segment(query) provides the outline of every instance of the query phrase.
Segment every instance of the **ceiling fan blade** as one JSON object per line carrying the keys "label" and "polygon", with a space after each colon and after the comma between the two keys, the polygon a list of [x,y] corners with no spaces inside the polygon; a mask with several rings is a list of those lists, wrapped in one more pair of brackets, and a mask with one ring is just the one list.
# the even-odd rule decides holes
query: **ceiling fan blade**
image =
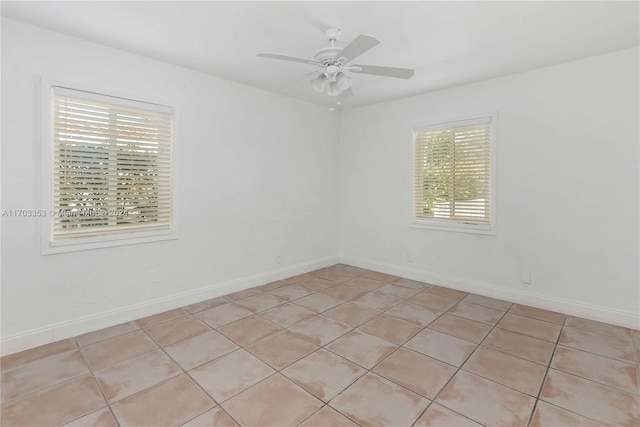
{"label": "ceiling fan blade", "polygon": [[364,65],[352,65],[350,71],[356,73],[368,74],[375,75],[398,78],[406,79],[411,78],[414,74],[414,70],[410,69],[391,67],[378,66]]}
{"label": "ceiling fan blade", "polygon": [[279,92],[283,92],[306,81],[308,82],[319,75],[321,71],[312,71],[314,72],[307,73],[286,82],[282,84],[274,89]]}
{"label": "ceiling fan blade", "polygon": [[360,35],[345,47],[341,51],[339,56],[346,58],[348,62],[354,59],[380,43],[375,37],[367,35]]}
{"label": "ceiling fan blade", "polygon": [[351,97],[355,95],[352,89],[353,88],[348,88],[341,93],[340,97],[343,98],[347,98]]}
{"label": "ceiling fan blade", "polygon": [[284,60],[303,63],[315,65],[321,65],[320,63],[314,60],[310,59],[303,58],[291,56],[272,53],[261,53],[256,56],[267,58],[275,59]]}

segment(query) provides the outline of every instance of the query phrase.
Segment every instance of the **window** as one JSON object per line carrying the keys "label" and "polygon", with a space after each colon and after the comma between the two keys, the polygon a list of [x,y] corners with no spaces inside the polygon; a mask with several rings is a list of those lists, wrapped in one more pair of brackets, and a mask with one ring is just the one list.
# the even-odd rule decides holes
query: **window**
{"label": "window", "polygon": [[69,247],[45,252],[56,252],[165,239],[175,237],[173,195],[173,176],[172,157],[174,133],[173,126],[174,113],[170,107],[76,90],[54,85],[51,89],[51,132],[49,158],[48,248]]}
{"label": "window", "polygon": [[495,193],[494,188],[495,161],[495,115],[491,115],[413,128],[413,224],[420,227],[471,232],[495,235],[494,214]]}

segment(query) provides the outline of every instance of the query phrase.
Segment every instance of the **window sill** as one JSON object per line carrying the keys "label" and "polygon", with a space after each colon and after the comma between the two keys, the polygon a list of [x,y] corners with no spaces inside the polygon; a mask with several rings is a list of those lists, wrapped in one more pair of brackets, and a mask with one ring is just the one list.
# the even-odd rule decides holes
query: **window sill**
{"label": "window sill", "polygon": [[178,232],[170,230],[158,231],[143,233],[133,233],[129,235],[119,235],[95,237],[86,238],[70,239],[64,241],[52,242],[47,241],[43,242],[41,250],[41,255],[47,255],[105,248],[138,244],[178,239]]}
{"label": "window sill", "polygon": [[488,235],[496,235],[495,225],[483,223],[470,223],[459,221],[433,220],[416,220],[409,224],[409,228],[453,232]]}

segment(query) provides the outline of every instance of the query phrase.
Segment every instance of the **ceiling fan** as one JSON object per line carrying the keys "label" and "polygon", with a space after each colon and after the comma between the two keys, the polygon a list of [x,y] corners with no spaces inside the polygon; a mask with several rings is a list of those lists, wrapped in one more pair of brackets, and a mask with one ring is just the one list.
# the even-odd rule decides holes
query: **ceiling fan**
{"label": "ceiling fan", "polygon": [[330,97],[345,97],[354,96],[351,88],[352,80],[345,72],[375,75],[406,79],[410,78],[415,74],[413,69],[379,66],[350,64],[354,59],[380,43],[375,37],[368,35],[360,35],[344,48],[339,47],[335,45],[342,32],[337,28],[327,28],[324,33],[329,41],[329,46],[318,50],[313,59],[309,59],[272,53],[259,53],[259,57],[291,61],[310,64],[319,67],[320,70],[308,73],[293,81],[292,83],[309,78],[313,89],[321,93],[327,88],[327,92]]}

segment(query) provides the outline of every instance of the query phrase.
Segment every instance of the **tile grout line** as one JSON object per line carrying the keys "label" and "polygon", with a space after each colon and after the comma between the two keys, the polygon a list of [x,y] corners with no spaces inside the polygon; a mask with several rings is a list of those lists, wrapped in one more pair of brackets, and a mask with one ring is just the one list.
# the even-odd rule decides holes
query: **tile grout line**
{"label": "tile grout line", "polygon": [[[153,337],[146,331],[144,327],[140,327],[139,331],[142,331],[157,347],[157,348],[122,361],[114,363],[103,368],[101,370],[118,364],[131,359],[149,354],[158,350],[160,350],[183,372],[165,379],[164,379],[157,383],[122,398],[117,401],[110,403],[103,391],[100,383],[96,380],[100,390],[104,397],[108,407],[119,426],[121,424],[113,412],[112,405],[145,391],[156,387],[178,377],[183,374],[187,374],[191,381],[195,383],[201,389],[203,388],[183,369],[181,365],[177,363]],[[183,307],[181,307],[187,314],[154,324],[150,325],[149,327],[155,326],[189,316],[193,317],[199,320],[195,315],[187,310]],[[213,328],[209,331],[191,336],[166,345],[172,345],[205,333],[209,333]],[[217,402],[204,390],[202,390],[206,395],[210,397],[213,402],[218,406]],[[87,364],[95,380],[94,370],[93,370],[87,362]],[[196,416],[196,417],[201,415],[209,410],[214,408],[211,408]],[[211,327],[208,323],[207,327]]]}
{"label": "tile grout line", "polygon": [[[84,334],[77,336],[73,337],[76,341],[78,348],[86,347],[95,344],[114,338],[141,330],[142,328],[136,324],[136,329],[119,333],[115,335],[104,338],[98,339],[98,340],[81,345],[77,341],[77,339]],[[102,329],[108,329],[113,328],[129,323],[135,323],[135,320],[128,322],[126,322]]]}
{"label": "tile grout line", "polygon": [[[607,359],[630,366],[634,366],[635,364],[628,361],[619,359],[590,351],[581,348],[575,347],[570,344],[566,343],[558,343],[560,346],[581,352]],[[515,331],[507,330],[508,332],[519,333]],[[554,343],[550,341],[542,340],[550,343]],[[595,381],[594,379],[589,381]],[[580,375],[572,374],[578,376]],[[613,386],[608,386],[611,387]]]}
{"label": "tile grout line", "polygon": [[[370,373],[377,375],[403,388],[424,398],[429,402],[424,409],[411,424],[413,426],[423,415],[434,402],[436,398],[430,399],[400,384],[373,371],[376,367],[380,365],[401,349],[412,351],[416,351],[403,346],[409,341],[428,328],[428,326],[444,315],[446,311],[440,313],[440,315],[423,327],[415,334],[410,337],[390,353],[384,357],[369,370]],[[455,366],[427,355],[423,355],[425,356],[446,364],[449,366],[455,367]],[[454,373],[452,377],[456,374]],[[419,307],[426,308],[421,306]],[[423,354],[418,352],[416,353]],[[423,292],[424,290],[419,292]]]}
{"label": "tile grout line", "polygon": [[[506,315],[509,311],[513,304],[502,314],[502,315],[496,323],[480,342],[476,346],[474,349],[465,359],[451,376],[432,400],[433,403],[441,404],[436,401],[442,392],[451,382],[462,369],[465,364],[473,355],[491,333],[495,329],[499,323]],[[473,419],[450,408],[442,404],[442,406],[454,412],[474,421],[475,422],[484,425],[483,423]],[[419,419],[425,413],[428,408],[417,418]],[[486,379],[490,381],[492,380]]]}
{"label": "tile grout line", "polygon": [[[313,413],[315,413],[325,406],[329,406],[332,409],[337,411],[340,414],[344,416],[348,419],[354,422],[356,425],[361,425],[347,415],[342,412],[337,410],[329,405],[330,401],[331,401],[337,397],[349,388],[365,375],[368,373],[373,373],[371,374],[378,375],[370,371],[385,359],[397,350],[397,349],[401,347],[394,343],[389,343],[398,347],[395,350],[384,358],[370,369],[356,363],[356,362],[349,360],[327,348],[327,346],[343,337],[348,334],[356,330],[369,335],[372,335],[360,330],[358,328],[370,321],[384,314],[386,311],[373,310],[379,313],[372,318],[355,327],[348,325],[351,329],[350,330],[328,342],[322,346],[321,346],[312,352],[294,361],[290,364],[276,372],[279,373],[289,380],[303,389],[308,392],[304,387],[302,387],[283,373],[282,374],[282,370],[286,369],[304,358],[309,356],[314,353],[324,349],[325,351],[329,352],[334,355],[364,369],[364,373],[359,376],[346,386],[336,395],[332,397],[329,401],[325,402],[320,399],[323,403],[323,406]],[[316,313],[316,316],[321,314],[332,309],[333,308],[348,302],[352,302],[352,299],[348,300],[343,300],[343,302],[322,312]],[[290,327],[294,326],[299,323],[301,323],[304,321],[300,321],[293,324],[284,329],[289,330]],[[389,308],[390,309],[401,303],[405,301],[406,299],[401,300],[401,301]],[[416,393],[410,390],[405,387],[401,386],[403,388],[413,393]],[[314,414],[310,414],[305,420],[312,416]],[[381,339],[381,338],[374,335],[371,336],[375,337]],[[365,293],[374,292],[372,291],[366,291]],[[371,309],[370,307],[362,307],[364,308]],[[314,293],[321,293],[321,291],[318,291]],[[343,323],[335,319],[330,319]],[[411,339],[413,337],[409,337],[407,341]],[[361,277],[365,277],[363,276],[358,276],[355,278]],[[349,282],[347,282],[338,284],[345,284]],[[375,280],[374,278],[370,280]],[[419,330],[416,334],[420,332]],[[315,395],[316,399],[318,399]],[[351,279],[354,280],[356,279]],[[360,289],[362,288],[357,288]]]}
{"label": "tile grout line", "polygon": [[[178,374],[153,385],[133,394],[122,399],[121,400],[135,395],[139,393],[156,387],[182,375],[186,375],[203,393],[210,398],[215,405],[213,408],[210,408],[197,415],[191,419],[186,421],[179,425],[182,425],[202,415],[212,409],[218,407],[226,413],[219,403],[211,396],[209,394],[187,371],[185,371],[183,367],[161,346],[153,339],[153,337],[149,336],[164,354],[180,369],[181,373]],[[227,414],[235,422],[239,425],[234,418]],[[175,343],[181,342],[180,340]],[[176,344],[174,343],[170,344],[167,345]],[[211,330],[216,330],[212,328]],[[208,333],[207,331],[203,333]]]}
{"label": "tile grout line", "polygon": [[[435,397],[433,400],[426,397],[394,381],[376,373],[372,371],[387,359],[389,358],[400,349],[403,348],[410,351],[415,351],[403,346],[417,335],[426,329],[427,329],[430,324],[434,322],[447,312],[447,311],[440,312],[439,316],[435,318],[425,326],[419,325],[416,326],[421,326],[420,330],[408,338],[401,344],[396,344],[388,341],[382,338],[358,329],[365,324],[384,314],[389,310],[396,306],[405,302],[412,297],[416,295],[429,289],[431,285],[426,288],[392,306],[386,310],[378,313],[378,315],[364,322],[358,326],[354,328],[351,332],[356,331],[370,335],[388,342],[396,347],[393,351],[386,355],[371,368],[367,368],[352,361],[348,359],[346,359],[366,370],[366,372],[341,391],[335,396],[330,400],[334,399],[343,393],[362,377],[369,373],[373,375],[379,376],[384,379],[404,389],[425,399],[429,401],[429,403],[412,424],[415,424],[431,405],[435,401]],[[450,366],[455,367],[455,366],[448,363],[432,357],[427,355],[423,355],[425,356],[446,364]],[[344,359],[344,357],[334,352],[330,349],[326,348],[326,350]],[[342,337],[338,337],[333,341],[337,341],[337,340]],[[453,306],[447,308],[447,310],[454,306],[456,304],[451,305]],[[422,306],[421,306],[417,305],[422,308],[427,308]],[[454,373],[451,378],[456,375]],[[346,302],[352,302],[350,300]],[[329,343],[325,345],[329,345]],[[423,353],[417,352],[421,354]]]}
{"label": "tile grout line", "polygon": [[[571,327],[566,325],[566,318],[570,316],[567,315],[560,331],[560,335],[558,336],[558,340],[553,352],[549,365],[547,372],[544,379],[546,381],[548,374],[551,369],[556,369],[551,367],[551,363],[553,363],[553,357],[555,356],[555,352],[559,344],[560,338],[565,327],[571,329]],[[579,416],[585,418],[586,418],[599,424],[603,424],[601,422],[583,414],[581,414],[570,409],[564,408],[553,403],[541,400],[547,404]],[[570,372],[566,372],[559,369],[557,370],[565,373],[568,375],[574,376],[589,381],[606,386],[615,390],[620,390],[614,387],[604,384],[598,382],[593,380],[576,375]],[[542,392],[542,388],[544,387],[544,380],[540,389],[539,396]],[[538,398],[536,401],[536,406],[540,399]],[[632,394],[633,393],[624,392],[628,394]]]}
{"label": "tile grout line", "polygon": [[529,426],[533,421],[533,417],[537,408],[540,397],[546,381],[549,373],[550,368],[554,358],[556,350],[557,350],[559,341],[563,331],[566,320],[566,315],[565,318],[558,334],[554,347],[543,377],[539,388],[538,393],[535,399],[533,409],[529,417],[528,421],[526,425]]}
{"label": "tile grout line", "polygon": [[[559,345],[559,340],[565,328],[573,329],[564,323],[563,324],[562,328],[555,347],[541,387],[538,396],[540,396],[546,380],[548,376],[549,371],[553,369],[571,376],[574,376],[590,382],[604,386],[625,394],[631,395],[636,399],[640,396],[620,389],[579,375],[556,368],[551,367],[555,353]],[[568,412],[590,420],[599,424],[602,424],[602,422],[594,419],[591,417],[563,407],[553,403],[542,400],[545,403]],[[536,406],[541,399],[538,397],[536,401]],[[607,357],[594,353],[588,353],[603,357]],[[584,351],[579,349],[575,350]],[[530,421],[531,424],[532,419]],[[611,359],[614,360],[618,359]]]}
{"label": "tile grout line", "polygon": [[2,402],[2,406],[13,403],[21,399],[53,388],[73,381],[87,375],[91,376],[97,386],[99,392],[103,399],[105,406],[99,408],[95,410],[72,419],[65,421],[64,425],[91,414],[107,407],[110,412],[109,403],[104,394],[100,385],[96,379],[88,362],[77,341],[77,337],[72,337],[68,339],[71,339],[76,347],[73,349],[49,355],[42,358],[31,361],[6,372],[10,372],[14,370],[19,369],[32,363],[37,363],[47,358],[69,352],[78,351],[81,355],[88,372],[83,373],[36,390],[32,390],[31,392]]}
{"label": "tile grout line", "polygon": [[[625,328],[621,327],[619,328],[628,329],[630,332],[630,338],[626,339],[615,335],[598,332],[593,330],[584,328],[566,325],[563,324],[563,328],[569,328],[567,329],[577,330],[606,337],[615,339],[626,342],[633,341],[632,337],[633,335],[633,330],[629,328]],[[570,315],[566,315],[566,317],[571,317]],[[616,326],[615,324],[611,326]]]}
{"label": "tile grout line", "polygon": [[[104,400],[106,404],[107,409],[118,426],[122,425],[121,424],[112,409],[109,400],[108,400],[101,384],[96,377],[95,373],[82,349],[79,345],[78,348],[84,359],[88,369]],[[77,345],[77,336],[75,339]],[[80,419],[79,417],[74,420]],[[75,421],[73,420],[68,422]]]}
{"label": "tile grout line", "polygon": [[324,408],[326,407],[336,412],[355,424],[356,426],[361,427],[362,427],[362,425],[356,422],[341,412],[332,407],[327,403],[322,402],[325,403],[319,408],[315,411],[313,412],[296,425],[296,427],[298,427],[313,416],[314,415],[319,412]]}
{"label": "tile grout line", "polygon": [[[325,405],[325,403],[290,379],[279,370],[272,366],[255,355],[245,347],[249,346],[254,343],[262,340],[288,329],[283,327],[259,315],[263,312],[288,303],[292,303],[293,299],[288,301],[284,301],[280,304],[266,309],[259,312],[257,311],[250,315],[216,327],[207,324],[213,330],[230,341],[238,347],[235,349],[218,357],[203,363],[203,364],[193,367],[190,371],[206,364],[214,361],[241,349],[241,350],[245,351],[258,360],[273,370],[274,372],[257,382],[239,391],[223,401],[219,402],[215,399],[201,386],[199,382],[192,377],[189,372],[184,370],[172,357],[172,359],[180,368],[206,395],[210,397],[217,406],[235,422],[239,425],[242,425],[227,412],[223,409],[222,404],[246,391],[247,390],[278,374],[282,375],[289,381],[291,381],[306,392],[310,394],[315,398],[323,403],[321,407]],[[248,318],[255,315],[283,329],[272,334],[266,335],[243,346],[238,343],[218,329],[223,327]],[[322,348],[321,346],[312,352],[297,359],[281,369],[285,369],[295,363]],[[298,299],[317,293],[316,291],[312,291],[312,292]],[[281,287],[291,285],[289,284],[284,284],[284,285],[273,289],[277,289]],[[255,288],[247,288],[251,290]],[[265,294],[269,292],[261,292]],[[231,302],[240,301],[242,299]],[[197,418],[200,414],[193,418]],[[318,315],[319,313],[314,314]]]}
{"label": "tile grout line", "polygon": [[98,411],[101,409],[106,408],[113,414],[111,410],[110,405],[99,382],[95,376],[93,370],[89,364],[83,351],[77,342],[77,337],[68,338],[74,342],[75,349],[68,350],[46,356],[40,359],[36,359],[21,366],[14,368],[14,370],[28,365],[31,363],[37,363],[49,357],[60,355],[64,353],[78,351],[82,357],[87,371],[78,375],[66,379],[29,392],[25,394],[2,402],[2,406],[14,403],[19,400],[30,396],[76,380],[84,376],[91,376],[105,404],[106,405],[95,410],[66,421],[65,424],[69,423]]}
{"label": "tile grout line", "polygon": [[[26,393],[0,402],[0,405],[5,406],[5,405],[12,404],[22,399],[35,394],[43,392],[57,386],[68,383],[88,374],[89,372],[85,372],[76,375],[42,387],[37,389],[34,389]],[[7,374],[27,366],[32,363],[39,363],[43,360],[49,357],[57,356],[61,355],[65,353],[69,353],[81,350],[77,347],[74,349],[68,350],[58,353],[47,356],[41,359],[35,360],[24,365],[8,371],[2,373]],[[86,366],[89,371],[91,370]]]}
{"label": "tile grout line", "polygon": [[[608,384],[595,379],[589,378],[581,374],[573,372],[557,367],[551,367],[551,369],[591,382],[595,384],[600,385],[618,392],[634,396],[634,398],[640,399],[640,388],[636,392],[632,392],[614,385]],[[578,349],[571,347],[566,346],[562,344],[558,344],[558,347],[565,348],[576,351],[585,353],[596,356],[616,362],[624,364],[635,369],[635,366],[628,363],[616,359],[608,358],[599,354],[591,353]],[[555,354],[555,348],[554,351]]]}
{"label": "tile grout line", "polygon": [[[566,343],[559,344],[559,345],[583,352],[598,356],[604,358],[610,359],[615,361],[629,365],[635,365],[635,360],[636,356],[634,354],[634,361],[632,362],[600,353],[577,347],[572,346],[572,344]],[[632,350],[634,350],[633,336],[631,340],[627,340],[614,336],[605,334],[601,334],[590,330],[584,329],[563,325],[562,328],[563,333],[565,329],[570,330],[575,330],[589,333],[594,334],[598,336],[613,339],[624,342],[630,342]],[[634,330],[630,330],[632,335]]]}

